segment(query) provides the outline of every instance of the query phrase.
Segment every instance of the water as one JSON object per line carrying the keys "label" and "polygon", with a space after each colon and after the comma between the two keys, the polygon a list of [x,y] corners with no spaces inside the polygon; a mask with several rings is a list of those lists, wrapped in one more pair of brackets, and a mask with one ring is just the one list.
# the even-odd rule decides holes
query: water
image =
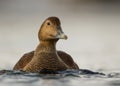
{"label": "water", "polygon": [[[34,85],[39,86],[39,85],[46,86],[54,86],[58,85],[59,86],[63,85],[66,86],[66,85],[73,86],[86,86],[90,85],[95,86],[95,85],[102,86],[100,85],[105,86],[110,86],[114,85],[115,86],[120,85],[119,81],[120,75],[120,73],[106,74],[101,73],[97,72],[93,72],[89,70],[79,70],[69,71],[71,70],[61,72],[57,74],[45,74],[31,73],[27,73],[19,71],[5,70],[3,70],[0,76],[0,84],[3,86],[16,86],[16,83],[19,86],[30,86]],[[116,84],[118,85],[115,85]]]}
{"label": "water", "polygon": [[50,16],[56,16],[60,18],[62,26],[64,33],[68,36],[68,40],[65,41],[61,40],[57,43],[57,49],[65,51],[70,54],[81,69],[87,69],[98,72],[105,73],[105,76],[101,75],[90,75],[86,74],[82,75],[77,73],[69,75],[59,74],[55,75],[47,75],[41,76],[34,74],[17,74],[13,71],[9,72],[5,72],[5,73],[0,75],[0,86],[16,86],[16,84],[20,86],[27,86],[25,85],[35,86],[39,85],[46,86],[54,86],[58,85],[69,86],[97,86],[119,86],[120,84],[120,47],[120,3],[114,0],[101,1],[93,0],[88,1],[88,0],[83,1],[83,0],[40,0],[0,0],[0,70],[11,70],[15,64],[20,58],[24,53],[29,52],[35,49],[39,41],[38,42],[37,34],[40,26],[44,19]]}
{"label": "water", "polygon": [[48,74],[32,73],[27,73],[20,71],[5,70],[1,70],[0,79],[1,86],[16,86],[16,83],[19,86],[35,86],[33,85],[38,86],[40,85],[45,86],[57,86],[55,85],[62,86],[60,85],[65,86],[86,86],[90,85],[94,86],[98,85],[96,86],[119,86],[120,84],[120,73],[112,73],[106,74],[97,72],[89,71],[91,70],[82,69],[80,70],[68,70],[60,72],[56,74]]}

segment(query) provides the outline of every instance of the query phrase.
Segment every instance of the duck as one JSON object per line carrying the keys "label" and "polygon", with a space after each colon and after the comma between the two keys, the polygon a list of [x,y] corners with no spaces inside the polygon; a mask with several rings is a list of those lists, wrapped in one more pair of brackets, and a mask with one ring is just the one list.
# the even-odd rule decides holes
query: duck
{"label": "duck", "polygon": [[56,71],[61,71],[69,69],[79,69],[79,66],[76,64],[71,56],[72,55],[67,54],[66,52],[62,51],[56,49],[56,45],[58,41],[58,40],[63,39],[67,40],[66,39],[68,38],[67,35],[65,35],[63,31],[62,31],[60,19],[58,17],[52,16],[54,17],[48,17],[42,24],[39,30],[38,35],[39,43],[34,51],[29,52],[24,54],[20,59],[15,65],[13,68],[13,70],[23,70],[21,71],[36,73],[43,69],[46,69]]}

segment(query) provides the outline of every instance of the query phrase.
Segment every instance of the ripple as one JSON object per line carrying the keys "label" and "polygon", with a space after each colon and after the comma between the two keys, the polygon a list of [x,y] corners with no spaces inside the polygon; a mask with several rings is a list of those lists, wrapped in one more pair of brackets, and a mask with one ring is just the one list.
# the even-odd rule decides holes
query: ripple
{"label": "ripple", "polygon": [[19,76],[34,77],[48,78],[57,79],[70,76],[77,77],[81,77],[88,78],[92,77],[107,78],[120,78],[120,73],[113,72],[108,74],[106,74],[99,72],[94,72],[90,70],[85,69],[75,70],[70,70],[60,71],[56,71],[45,69],[42,70],[38,73],[30,73],[22,71],[8,70],[0,70],[0,80],[2,77],[9,76],[13,76],[14,77]]}
{"label": "ripple", "polygon": [[[84,75],[88,76],[97,75],[104,76],[105,74],[104,73],[94,72],[86,69],[74,70],[70,70],[60,71],[56,71],[45,69],[42,70],[38,73],[29,73],[22,71],[8,70],[1,70],[0,73],[1,77],[2,75],[6,75],[13,76],[11,75],[15,76],[18,75],[16,76],[23,75],[21,76],[35,77],[51,78],[60,78],[68,76],[80,77],[80,75]],[[109,74],[108,76],[111,77],[109,76],[114,76]]]}
{"label": "ripple", "polygon": [[77,84],[77,86],[79,86],[79,84],[82,84],[84,86],[92,85],[93,86],[97,86],[95,85],[102,86],[114,86],[112,85],[118,86],[120,85],[119,80],[120,82],[120,73],[118,72],[114,72],[107,74],[99,72],[95,72],[90,70],[85,69],[75,70],[56,71],[49,70],[45,69],[44,69],[38,73],[30,73],[22,71],[8,70],[1,70],[0,73],[0,82],[2,86],[10,86],[8,85],[16,86],[16,84],[19,84],[19,86],[34,86],[32,85],[38,86],[40,85],[45,86],[49,86],[51,83],[51,86],[57,86],[55,85],[59,84],[59,86],[63,85],[64,86],[68,85],[71,86],[75,86],[73,85]]}

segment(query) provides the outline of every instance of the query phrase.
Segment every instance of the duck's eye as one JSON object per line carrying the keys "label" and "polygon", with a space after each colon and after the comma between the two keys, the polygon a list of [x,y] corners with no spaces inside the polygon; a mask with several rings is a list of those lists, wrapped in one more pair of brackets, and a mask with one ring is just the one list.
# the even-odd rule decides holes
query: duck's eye
{"label": "duck's eye", "polygon": [[50,25],[50,22],[48,22],[47,25]]}

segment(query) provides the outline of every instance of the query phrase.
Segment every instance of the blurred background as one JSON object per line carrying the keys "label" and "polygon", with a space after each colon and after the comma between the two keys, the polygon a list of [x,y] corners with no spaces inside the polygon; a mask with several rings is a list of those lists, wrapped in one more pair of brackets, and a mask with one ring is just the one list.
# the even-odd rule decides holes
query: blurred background
{"label": "blurred background", "polygon": [[34,50],[39,42],[37,36],[39,28],[42,23],[46,18],[51,16],[55,16],[59,17],[62,23],[62,27],[64,32],[68,36],[68,40],[60,40],[57,45],[57,49],[65,51],[70,54],[80,67],[80,68],[84,69],[99,70],[120,70],[120,16],[120,1],[118,0],[0,0],[0,70],[3,69],[12,69],[14,65],[20,58],[24,53]]}

